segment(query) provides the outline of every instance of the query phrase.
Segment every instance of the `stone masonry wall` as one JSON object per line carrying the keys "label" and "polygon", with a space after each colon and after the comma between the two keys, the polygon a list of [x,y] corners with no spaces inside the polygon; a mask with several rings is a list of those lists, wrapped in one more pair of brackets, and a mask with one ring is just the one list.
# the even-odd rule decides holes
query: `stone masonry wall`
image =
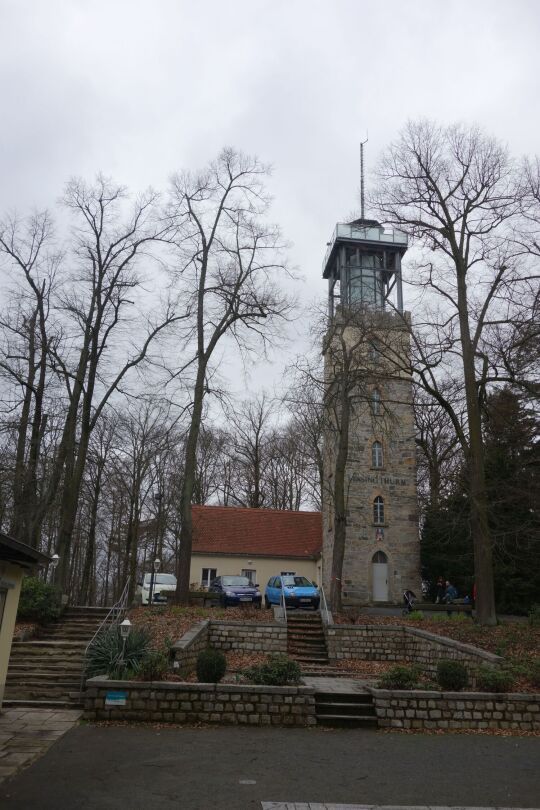
{"label": "stone masonry wall", "polygon": [[[111,681],[101,676],[88,680],[86,685],[84,718],[90,720],[117,720],[175,722],[204,722],[236,725],[279,726],[308,726],[316,724],[314,689],[306,687],[280,687],[221,684],[200,684],[165,682]],[[125,705],[107,706],[107,692],[125,693]]]}
{"label": "stone masonry wall", "polygon": [[[408,588],[420,593],[420,552],[419,548],[415,434],[411,379],[403,373],[410,351],[408,331],[401,316],[371,312],[360,315],[358,329],[348,325],[350,344],[359,343],[358,364],[361,369],[371,367],[372,376],[361,375],[359,386],[360,390],[351,420],[346,471],[347,503],[347,518],[342,587],[344,600],[349,604],[368,604],[374,602],[373,559],[376,552],[383,552],[387,561],[387,598],[378,595],[382,601],[401,603],[403,591]],[[323,499],[323,580],[325,588],[329,593],[331,564],[334,541],[334,518],[332,500],[327,497]],[[327,485],[332,483],[335,471],[336,431],[326,431],[324,439],[324,475]],[[363,393],[366,383],[369,390],[377,389],[381,397],[381,414],[374,415]],[[325,372],[327,379],[331,379],[339,350],[329,343],[325,355]],[[372,462],[372,443],[379,440],[383,447],[383,468],[374,468]],[[374,523],[373,502],[378,495],[384,499],[384,524]],[[370,357],[369,344],[375,341],[378,334],[382,350],[374,357]],[[393,357],[404,357],[403,362],[393,363]]]}
{"label": "stone masonry wall", "polygon": [[197,658],[200,652],[208,647],[209,629],[210,621],[204,620],[194,626],[183,635],[171,648],[171,654],[174,668],[181,676],[185,677],[195,670]]}
{"label": "stone masonry wall", "polygon": [[423,729],[518,729],[526,731],[540,731],[540,694],[492,694],[469,692],[456,693],[415,691],[393,691],[368,688],[373,697],[379,727]]}
{"label": "stone masonry wall", "polygon": [[332,664],[344,659],[353,659],[383,661],[403,661],[406,657],[406,640],[403,627],[397,626],[371,625],[327,625],[325,630],[329,660]]}
{"label": "stone masonry wall", "polygon": [[225,652],[229,650],[254,652],[281,653],[287,653],[287,632],[286,625],[264,623],[258,624],[244,624],[240,622],[206,620],[197,624],[184,634],[171,648],[174,670],[184,677],[195,670],[197,657],[200,652],[208,647],[219,649]]}
{"label": "stone masonry wall", "polygon": [[500,666],[503,659],[497,656],[468,645],[418,629],[406,626],[374,625],[332,625],[325,628],[329,658],[332,663],[343,659],[356,658],[361,660],[402,661],[419,664],[425,673],[433,677],[436,673],[438,662],[443,659],[453,659],[462,661],[467,668],[471,685],[475,687],[475,671],[480,664],[487,664],[494,667]]}
{"label": "stone masonry wall", "polygon": [[257,624],[244,624],[240,622],[214,621],[212,619],[209,630],[208,646],[223,650],[225,653],[227,650],[274,653],[287,653],[287,630],[286,625],[265,623]]}

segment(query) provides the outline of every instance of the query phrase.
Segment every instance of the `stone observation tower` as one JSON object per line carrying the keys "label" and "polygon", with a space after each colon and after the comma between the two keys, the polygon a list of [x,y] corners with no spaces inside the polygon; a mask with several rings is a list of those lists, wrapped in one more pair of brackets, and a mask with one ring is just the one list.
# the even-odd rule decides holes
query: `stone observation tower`
{"label": "stone observation tower", "polygon": [[420,565],[414,425],[410,368],[410,315],[403,312],[401,260],[407,249],[407,234],[396,230],[387,230],[374,220],[359,219],[349,223],[338,224],[328,245],[323,267],[323,276],[329,283],[328,328],[323,348],[326,392],[325,405],[323,525],[323,582],[327,592],[336,586],[336,548],[343,548],[341,591],[344,604],[396,603],[402,600],[403,590],[409,588],[420,597]]}

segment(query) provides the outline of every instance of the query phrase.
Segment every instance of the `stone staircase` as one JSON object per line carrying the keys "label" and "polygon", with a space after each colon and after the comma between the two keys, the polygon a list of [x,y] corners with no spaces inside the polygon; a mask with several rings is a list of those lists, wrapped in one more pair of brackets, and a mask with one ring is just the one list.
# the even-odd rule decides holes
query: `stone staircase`
{"label": "stone staircase", "polygon": [[299,663],[304,674],[318,672],[321,667],[326,668],[328,664],[328,655],[324,631],[321,616],[318,612],[312,613],[297,611],[293,614],[287,613],[287,647],[288,655]]}
{"label": "stone staircase", "polygon": [[377,719],[372,697],[368,692],[356,691],[352,692],[338,691],[317,691],[315,695],[316,717],[318,724],[347,728],[360,727],[377,728]]}
{"label": "stone staircase", "polygon": [[36,637],[30,640],[12,644],[3,705],[12,707],[19,706],[74,708],[80,706],[80,689],[84,655],[86,647],[110,609],[82,606],[67,608],[58,621],[41,629]]}

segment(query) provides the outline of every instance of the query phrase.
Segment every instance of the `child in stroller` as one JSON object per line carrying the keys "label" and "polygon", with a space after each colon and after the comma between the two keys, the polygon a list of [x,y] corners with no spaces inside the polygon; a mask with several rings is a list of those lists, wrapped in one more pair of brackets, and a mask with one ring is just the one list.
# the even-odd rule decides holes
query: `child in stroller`
{"label": "child in stroller", "polygon": [[417,599],[415,593],[408,589],[403,592],[404,607],[402,610],[402,615],[405,616],[411,613],[413,610],[414,601]]}

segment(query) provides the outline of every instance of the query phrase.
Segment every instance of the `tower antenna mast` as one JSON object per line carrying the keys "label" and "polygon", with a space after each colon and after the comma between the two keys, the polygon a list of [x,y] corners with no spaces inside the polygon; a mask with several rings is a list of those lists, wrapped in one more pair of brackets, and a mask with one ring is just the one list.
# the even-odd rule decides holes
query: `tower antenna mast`
{"label": "tower antenna mast", "polygon": [[366,140],[360,143],[360,192],[361,214],[361,219],[365,219],[365,204],[364,189],[365,185],[364,180],[364,146],[368,141],[368,134],[366,131]]}

